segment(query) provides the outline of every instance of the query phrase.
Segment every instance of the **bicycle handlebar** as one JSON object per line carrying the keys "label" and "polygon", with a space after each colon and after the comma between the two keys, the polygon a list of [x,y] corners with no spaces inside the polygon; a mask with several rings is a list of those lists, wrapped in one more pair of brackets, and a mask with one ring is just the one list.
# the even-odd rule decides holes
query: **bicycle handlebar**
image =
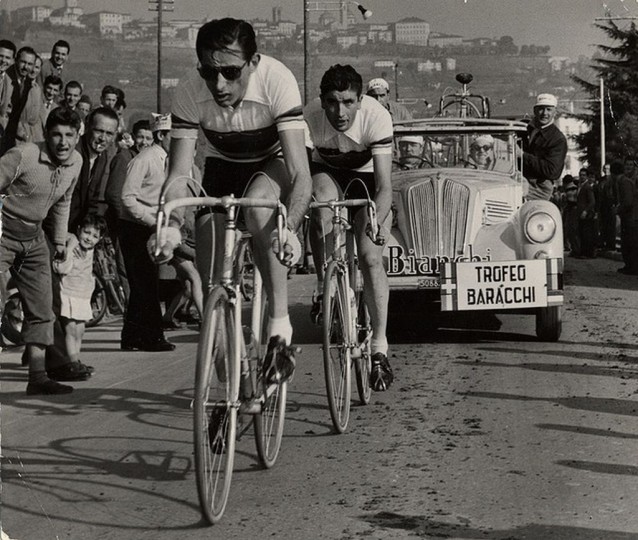
{"label": "bicycle handlebar", "polygon": [[[231,207],[254,208],[269,208],[277,210],[277,225],[279,245],[283,246],[283,232],[286,227],[286,208],[279,200],[273,200],[247,197],[237,198],[232,195],[220,197],[189,197],[179,198],[160,204],[158,211],[157,218],[156,232],[157,244],[155,250],[155,257],[159,256],[161,252],[161,246],[159,240],[162,228],[167,227],[170,219],[171,213],[178,208],[192,206],[222,207],[227,209]],[[284,257],[284,249],[280,247],[278,257],[282,261]]]}
{"label": "bicycle handlebar", "polygon": [[366,198],[367,199],[335,199],[327,201],[312,201],[310,204],[310,208],[329,208],[334,211],[336,208],[345,207],[362,207],[366,205],[369,222],[372,230],[371,237],[372,241],[376,243],[379,229],[376,210],[376,205],[374,201]]}

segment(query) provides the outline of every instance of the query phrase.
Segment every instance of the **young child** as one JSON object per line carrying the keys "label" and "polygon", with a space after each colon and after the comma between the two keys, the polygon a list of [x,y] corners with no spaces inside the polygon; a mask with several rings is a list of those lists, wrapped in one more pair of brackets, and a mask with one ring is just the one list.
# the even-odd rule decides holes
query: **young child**
{"label": "young child", "polygon": [[93,275],[93,266],[94,248],[103,236],[106,226],[103,218],[93,214],[88,214],[81,222],[78,228],[77,236],[70,233],[67,240],[66,260],[54,261],[54,271],[60,275],[61,321],[64,329],[66,346],[69,358],[73,361],[78,360],[85,328],[85,323],[92,318],[91,297],[95,287],[95,279]]}

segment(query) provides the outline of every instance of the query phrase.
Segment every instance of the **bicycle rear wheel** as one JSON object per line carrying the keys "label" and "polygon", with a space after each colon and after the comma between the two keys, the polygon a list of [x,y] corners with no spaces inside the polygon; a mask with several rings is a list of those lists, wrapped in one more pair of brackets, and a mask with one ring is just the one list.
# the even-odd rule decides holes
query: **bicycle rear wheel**
{"label": "bicycle rear wheel", "polygon": [[357,389],[361,404],[365,405],[369,403],[372,391],[370,385],[371,355],[371,340],[372,332],[369,312],[365,303],[362,292],[360,290],[357,294],[358,301],[357,308],[357,338],[360,354],[354,361]]}
{"label": "bicycle rear wheel", "polygon": [[194,435],[197,484],[200,506],[204,517],[211,523],[216,523],[221,519],[227,503],[232,478],[237,424],[239,376],[235,369],[233,344],[234,326],[232,307],[229,301],[227,292],[221,287],[216,287],[211,293],[206,304],[197,352],[194,407]]}
{"label": "bicycle rear wheel", "polygon": [[324,278],[323,299],[323,354],[325,378],[328,401],[331,416],[334,427],[338,433],[343,433],[347,426],[349,418],[351,393],[351,351],[349,345],[351,338],[350,333],[348,285],[344,271],[336,262],[332,261],[328,265]]}
{"label": "bicycle rear wheel", "polygon": [[[264,394],[261,412],[254,416],[254,429],[258,456],[261,464],[266,468],[270,468],[275,464],[281,445],[284,428],[288,382],[284,382],[267,385],[263,385],[263,379],[259,376],[258,383],[263,389]],[[264,288],[262,294],[261,326],[260,339],[260,353],[259,372],[261,375],[261,366],[267,347],[268,337],[267,333],[268,309],[268,303]]]}

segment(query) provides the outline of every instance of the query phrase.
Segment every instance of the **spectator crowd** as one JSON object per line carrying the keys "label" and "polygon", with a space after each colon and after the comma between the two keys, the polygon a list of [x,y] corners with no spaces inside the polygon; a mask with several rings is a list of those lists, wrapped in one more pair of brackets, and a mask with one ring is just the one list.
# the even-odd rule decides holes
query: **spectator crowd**
{"label": "spectator crowd", "polygon": [[[0,297],[4,303],[10,279],[19,291],[24,312],[23,335],[25,346],[22,363],[29,366],[27,394],[56,394],[72,392],[72,387],[59,382],[89,379],[94,369],[79,360],[85,323],[92,318],[91,297],[94,289],[93,254],[96,246],[106,235],[114,245],[117,268],[128,302],[120,346],[124,350],[165,351],[175,347],[164,338],[164,330],[180,327],[177,317],[196,323],[190,311],[190,298],[201,314],[202,294],[193,254],[185,241],[179,254],[164,268],[158,268],[147,255],[145,245],[153,225],[158,196],[163,183],[171,126],[171,115],[150,115],[128,129],[123,115],[126,108],[125,92],[113,85],[105,85],[96,99],[84,93],[82,81],[67,80],[65,66],[72,50],[68,41],[60,40],[53,45],[50,58],[44,60],[28,45],[17,49],[13,41],[0,39],[0,194],[2,198],[2,236],[0,240]],[[160,304],[160,276],[162,271],[184,286],[167,298],[167,312],[162,314]]]}
{"label": "spectator crowd", "polygon": [[562,184],[555,186],[552,201],[562,210],[565,250],[569,251],[569,255],[576,258],[593,258],[599,255],[610,256],[619,251],[624,265],[618,269],[619,274],[638,275],[638,171],[633,157],[628,157],[623,160],[616,160],[603,166],[603,174],[597,176],[592,169],[587,167],[580,169],[578,176],[566,175],[562,180]]}

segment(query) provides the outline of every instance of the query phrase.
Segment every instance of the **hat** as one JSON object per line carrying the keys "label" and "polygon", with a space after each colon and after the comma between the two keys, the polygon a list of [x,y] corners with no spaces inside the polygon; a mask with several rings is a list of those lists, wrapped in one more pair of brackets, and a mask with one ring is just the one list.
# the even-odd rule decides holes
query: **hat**
{"label": "hat", "polygon": [[369,81],[367,87],[367,91],[374,90],[380,90],[378,89],[385,90],[387,93],[389,90],[389,84],[385,79],[381,78],[374,78]]}
{"label": "hat", "polygon": [[422,136],[418,135],[407,135],[405,136],[401,136],[399,139],[399,143],[403,142],[416,143],[422,145],[424,144],[424,140]]}
{"label": "hat", "polygon": [[150,124],[150,128],[152,132],[164,130],[170,130],[172,125],[171,120],[171,113],[164,114],[160,114],[152,113]]}
{"label": "hat", "polygon": [[547,93],[538,94],[535,106],[548,106],[557,107],[557,99],[554,95]]}
{"label": "hat", "polygon": [[487,134],[483,134],[485,135],[480,135],[473,139],[471,144],[480,146],[483,145],[494,145],[494,139],[491,135]]}

